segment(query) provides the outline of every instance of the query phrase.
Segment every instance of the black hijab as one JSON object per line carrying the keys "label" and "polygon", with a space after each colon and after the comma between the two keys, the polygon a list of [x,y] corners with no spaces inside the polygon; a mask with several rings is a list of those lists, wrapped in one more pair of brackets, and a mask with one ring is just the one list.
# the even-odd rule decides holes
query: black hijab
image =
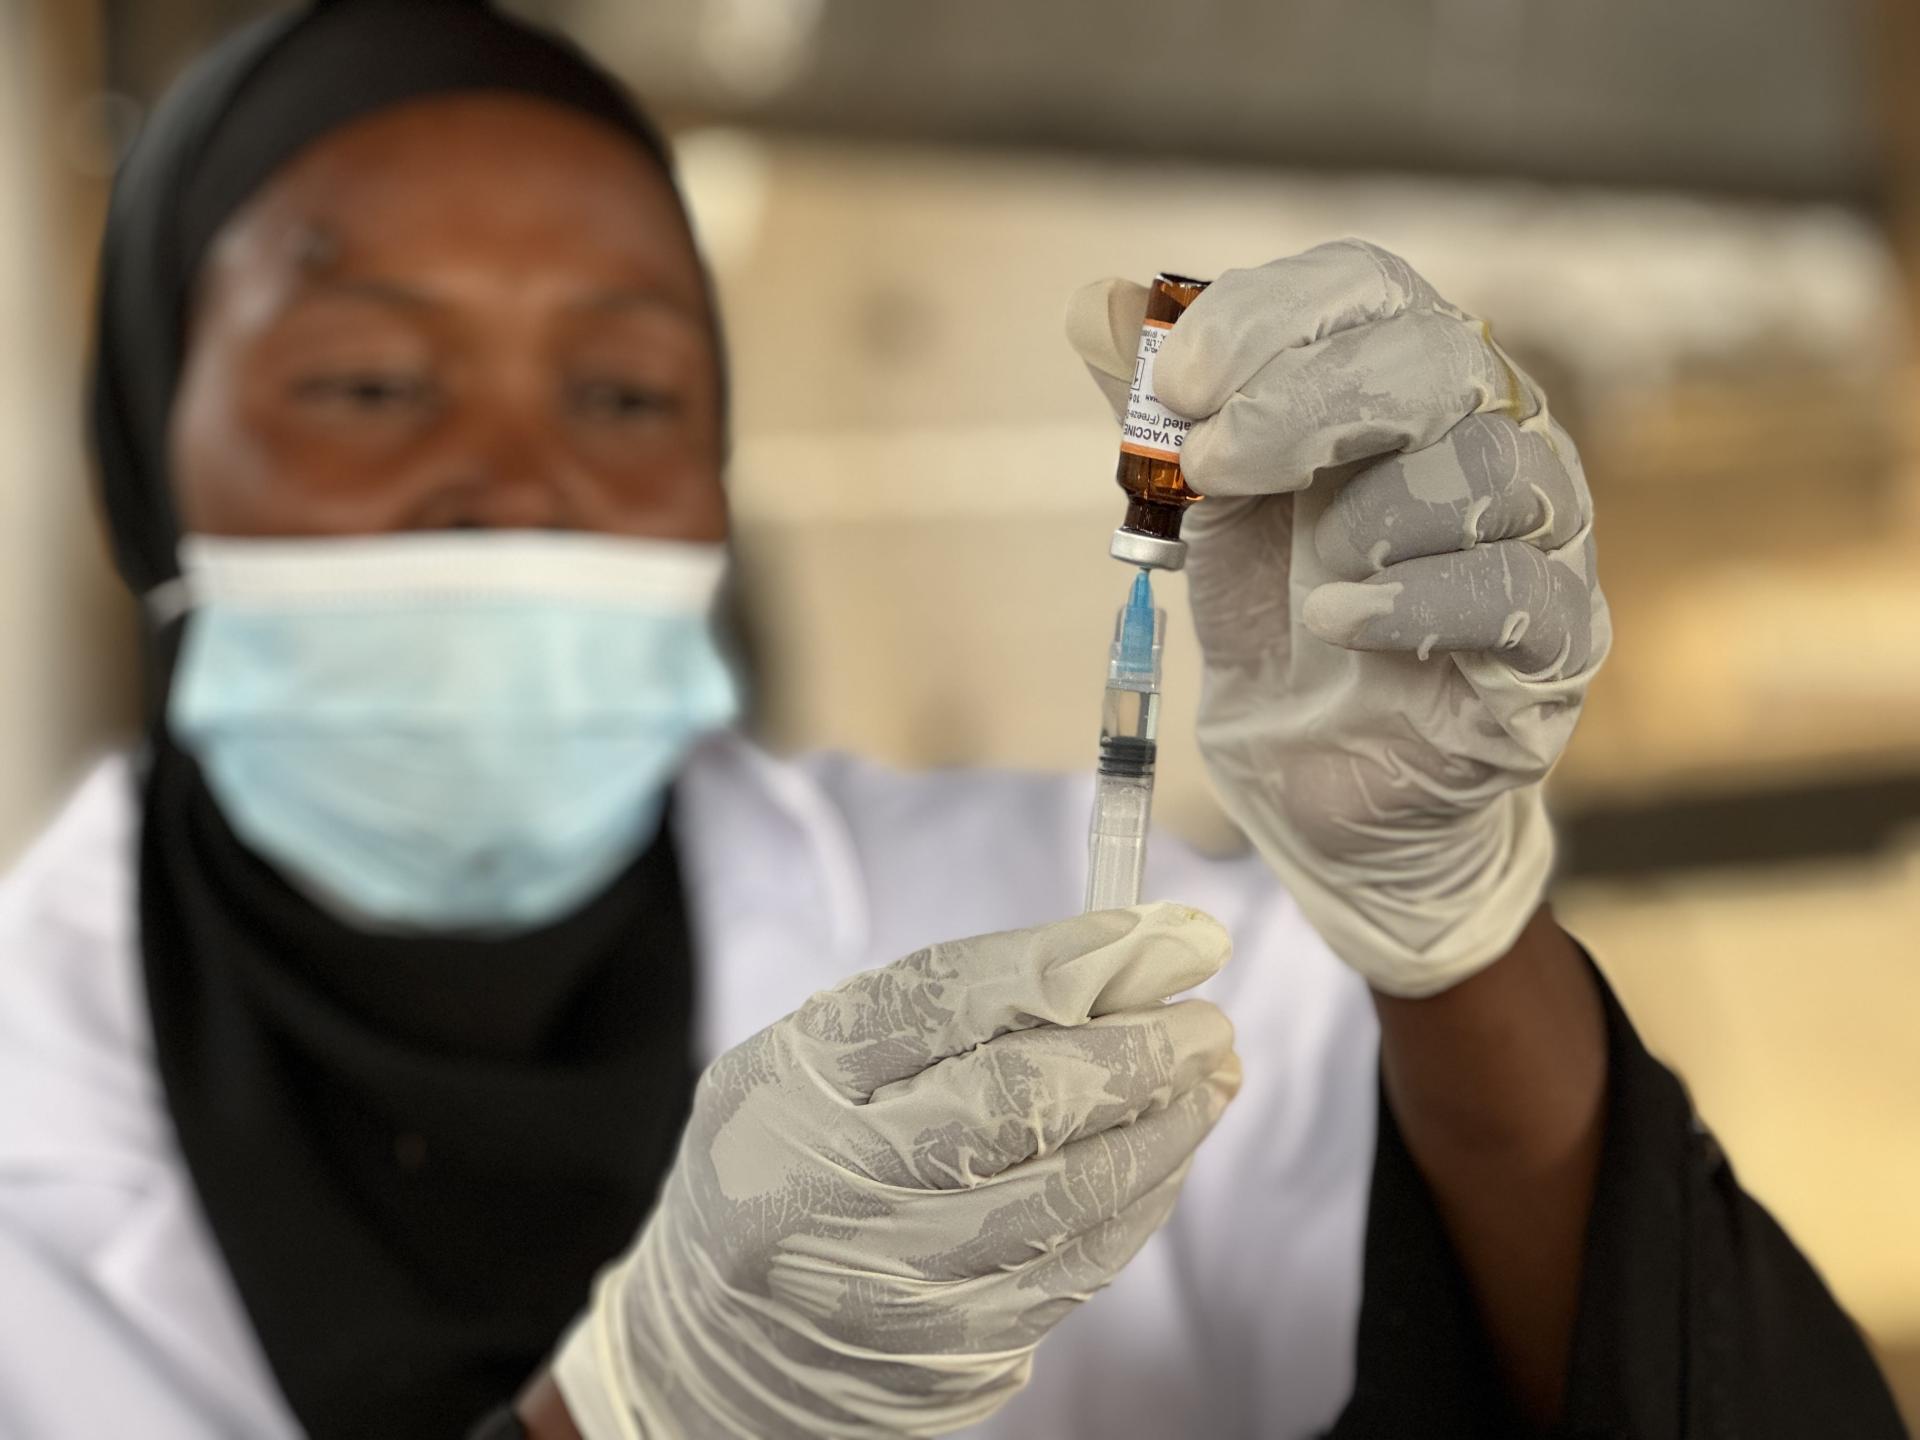
{"label": "black hijab", "polygon": [[[456,1435],[525,1382],[587,1299],[591,1274],[632,1238],[666,1169],[691,1093],[692,952],[669,828],[606,892],[557,925],[506,941],[365,935],[315,908],[232,834],[192,760],[171,743],[156,703],[146,775],[139,877],[140,943],[159,1074],[185,1161],[245,1308],[292,1410],[313,1436]],[[562,103],[616,127],[665,165],[660,138],[614,83],[566,44],[462,0],[332,0],[252,25],[206,56],[157,109],[117,179],[104,243],[91,428],[118,565],[137,594],[177,573],[166,441],[195,269],[220,226],[279,168],[320,136],[384,107],[440,92],[505,89]],[[154,635],[152,693],[162,701],[178,624]]]}

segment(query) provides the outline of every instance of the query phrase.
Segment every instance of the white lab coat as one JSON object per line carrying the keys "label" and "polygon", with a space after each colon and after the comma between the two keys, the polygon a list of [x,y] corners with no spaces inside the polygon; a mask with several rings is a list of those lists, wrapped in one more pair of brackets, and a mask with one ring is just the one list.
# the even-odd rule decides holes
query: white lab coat
{"label": "white lab coat", "polygon": [[[0,1435],[9,1440],[197,1440],[298,1435],[249,1327],[175,1145],[153,1063],[133,911],[138,810],[131,764],[122,757],[102,764],[0,890]],[[1337,964],[1255,858],[1212,862],[1163,837],[1152,851],[1146,892],[1207,908],[1232,930],[1237,958],[1202,990],[1234,1018],[1246,1087],[1197,1160],[1176,1214],[1108,1291],[1067,1319],[1040,1349],[1031,1386],[975,1436],[1051,1440],[1310,1435],[1330,1424],[1350,1390],[1364,1213],[1374,1127],[1376,1036],[1362,986]],[[699,952],[699,1042],[709,1058],[849,973],[899,957],[930,941],[1055,919],[1078,908],[1088,790],[1085,780],[992,773],[900,774],[839,756],[780,762],[729,736],[701,748],[684,772],[675,819]]]}

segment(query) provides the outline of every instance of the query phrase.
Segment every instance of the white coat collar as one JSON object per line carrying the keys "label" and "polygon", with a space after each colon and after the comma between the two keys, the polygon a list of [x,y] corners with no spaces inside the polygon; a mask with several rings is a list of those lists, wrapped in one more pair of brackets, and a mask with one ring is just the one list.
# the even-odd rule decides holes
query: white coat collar
{"label": "white coat collar", "polygon": [[[674,818],[695,946],[699,989],[696,1046],[701,1064],[796,1006],[805,996],[866,964],[870,916],[862,871],[846,824],[825,792],[801,767],[769,755],[730,733],[707,741],[688,761],[677,788]],[[103,1295],[241,1434],[272,1435],[296,1433],[205,1222],[167,1121],[153,1068],[152,1040],[144,1005],[126,1006],[122,1050],[129,1081],[148,1092],[152,1142],[140,1146],[138,1198],[89,1258],[88,1269]],[[67,852],[82,864],[88,849],[129,877],[135,873],[137,831],[133,776],[123,760],[87,786],[93,809],[115,809]],[[139,961],[132,898],[122,882],[124,920],[104,942],[120,956],[122,985],[139,992]]]}
{"label": "white coat collar", "polygon": [[792,1009],[810,993],[868,964],[872,914],[863,871],[845,819],[824,790],[802,766],[770,756],[737,735],[726,734],[700,747],[683,773],[676,794],[675,825],[694,936],[699,984],[697,1042],[702,1064]]}

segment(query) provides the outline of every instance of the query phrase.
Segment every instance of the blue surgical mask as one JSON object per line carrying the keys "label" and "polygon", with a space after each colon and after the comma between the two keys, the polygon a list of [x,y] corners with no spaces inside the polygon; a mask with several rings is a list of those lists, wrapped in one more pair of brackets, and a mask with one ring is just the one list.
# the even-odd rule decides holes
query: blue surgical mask
{"label": "blue surgical mask", "polygon": [[186,538],[180,550],[182,577],[150,600],[158,611],[192,611],[168,698],[170,732],[196,760],[233,831],[302,890],[344,918],[379,929],[507,933],[561,918],[610,882],[657,834],[670,781],[694,742],[737,717],[738,687],[714,640],[711,609],[726,566],[724,547],[578,534],[466,531],[343,539]]}

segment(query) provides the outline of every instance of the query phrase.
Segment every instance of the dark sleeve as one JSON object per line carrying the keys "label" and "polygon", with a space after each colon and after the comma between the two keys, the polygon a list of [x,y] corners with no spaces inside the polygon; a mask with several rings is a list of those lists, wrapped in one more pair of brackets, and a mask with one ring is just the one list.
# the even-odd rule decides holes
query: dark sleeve
{"label": "dark sleeve", "polygon": [[[1649,1055],[1602,979],[1609,1057],[1607,1128],[1586,1248],[1563,1425],[1549,1433],[1558,1440],[1803,1440],[1816,1436],[1903,1440],[1907,1431],[1857,1329],[1778,1225],[1738,1184],[1724,1153],[1697,1119],[1681,1082]],[[1432,1200],[1382,1094],[1364,1257],[1365,1281],[1356,1347],[1356,1388],[1330,1440],[1490,1440],[1531,1435],[1506,1402],[1492,1351]]]}
{"label": "dark sleeve", "polygon": [[486,1417],[468,1433],[467,1440],[528,1440],[526,1428],[512,1407],[503,1406]]}

